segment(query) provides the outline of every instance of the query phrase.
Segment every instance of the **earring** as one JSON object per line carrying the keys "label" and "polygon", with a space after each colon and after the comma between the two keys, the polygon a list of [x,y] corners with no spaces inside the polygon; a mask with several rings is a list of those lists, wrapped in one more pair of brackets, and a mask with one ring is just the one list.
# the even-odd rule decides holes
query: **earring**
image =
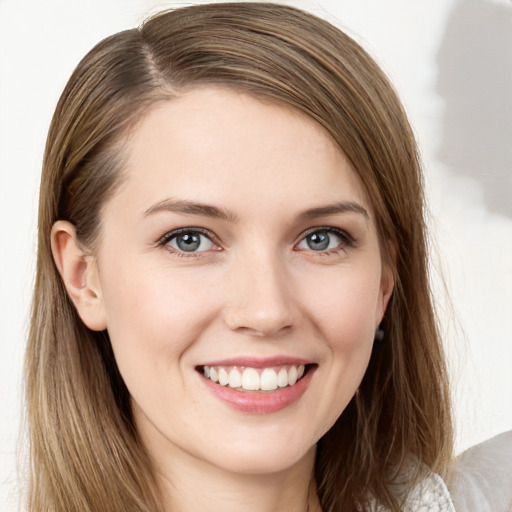
{"label": "earring", "polygon": [[380,324],[379,326],[375,332],[374,341],[379,342],[383,341],[385,336],[385,334],[384,330]]}

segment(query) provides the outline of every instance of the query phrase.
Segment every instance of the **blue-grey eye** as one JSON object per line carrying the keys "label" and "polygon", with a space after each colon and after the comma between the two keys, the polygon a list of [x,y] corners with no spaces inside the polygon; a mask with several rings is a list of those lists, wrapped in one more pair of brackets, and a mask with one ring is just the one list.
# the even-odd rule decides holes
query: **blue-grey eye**
{"label": "blue-grey eye", "polygon": [[171,247],[176,250],[186,252],[199,252],[208,250],[212,248],[214,244],[207,236],[199,232],[191,231],[186,231],[172,236],[167,243]]}
{"label": "blue-grey eye", "polygon": [[324,251],[334,249],[340,246],[344,242],[341,236],[332,231],[324,230],[319,230],[310,233],[304,237],[298,245],[298,249],[307,249],[315,251]]}

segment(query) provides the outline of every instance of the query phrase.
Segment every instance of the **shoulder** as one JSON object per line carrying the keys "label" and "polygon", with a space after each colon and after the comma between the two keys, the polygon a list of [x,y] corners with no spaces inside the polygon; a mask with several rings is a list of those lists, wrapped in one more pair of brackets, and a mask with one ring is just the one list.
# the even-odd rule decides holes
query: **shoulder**
{"label": "shoulder", "polygon": [[443,480],[437,474],[431,473],[416,485],[407,496],[404,506],[403,512],[455,512],[453,504],[448,490]]}
{"label": "shoulder", "polygon": [[[403,501],[401,512],[455,512],[454,506],[445,483],[437,474],[430,472],[425,476],[411,489],[405,493],[401,493]],[[388,509],[374,502],[370,512],[389,512]]]}
{"label": "shoulder", "polygon": [[453,473],[448,484],[454,502],[459,512],[470,512],[474,510],[481,512],[512,512],[512,431],[508,431],[470,448],[456,458]]}

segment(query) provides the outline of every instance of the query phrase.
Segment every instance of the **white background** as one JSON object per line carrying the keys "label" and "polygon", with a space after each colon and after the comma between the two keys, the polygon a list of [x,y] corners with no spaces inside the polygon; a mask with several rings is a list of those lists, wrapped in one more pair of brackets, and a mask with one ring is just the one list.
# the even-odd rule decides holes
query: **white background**
{"label": "white background", "polygon": [[[346,29],[374,55],[393,80],[405,104],[417,132],[425,162],[434,244],[433,275],[450,362],[457,427],[457,451],[512,427],[512,2],[508,0],[328,0],[282,2],[308,9]],[[119,30],[137,25],[147,14],[166,6],[185,5],[185,2],[162,2],[147,0],[0,0],[0,455],[0,512],[16,510],[16,441],[19,434],[22,406],[21,373],[36,249],[36,210],[40,169],[46,132],[58,97],[77,61],[101,38]]]}

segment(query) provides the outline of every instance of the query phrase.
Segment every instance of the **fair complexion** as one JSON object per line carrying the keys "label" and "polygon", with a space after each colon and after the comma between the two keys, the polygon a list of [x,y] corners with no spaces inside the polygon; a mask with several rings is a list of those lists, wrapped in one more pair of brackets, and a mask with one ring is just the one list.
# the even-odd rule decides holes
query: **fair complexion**
{"label": "fair complexion", "polygon": [[[124,181],[103,209],[98,244],[91,256],[78,244],[72,224],[60,221],[53,227],[52,238],[55,260],[82,320],[92,329],[108,329],[116,360],[131,397],[136,426],[157,470],[170,509],[178,511],[219,510],[230,512],[314,511],[317,506],[312,479],[316,443],[338,418],[354,394],[367,368],[375,331],[383,315],[393,286],[391,271],[383,265],[371,205],[350,162],[324,129],[300,113],[222,88],[202,86],[152,108],[127,141],[128,155]],[[240,378],[246,387],[269,387],[244,391]],[[229,384],[213,382],[228,377]]]}

